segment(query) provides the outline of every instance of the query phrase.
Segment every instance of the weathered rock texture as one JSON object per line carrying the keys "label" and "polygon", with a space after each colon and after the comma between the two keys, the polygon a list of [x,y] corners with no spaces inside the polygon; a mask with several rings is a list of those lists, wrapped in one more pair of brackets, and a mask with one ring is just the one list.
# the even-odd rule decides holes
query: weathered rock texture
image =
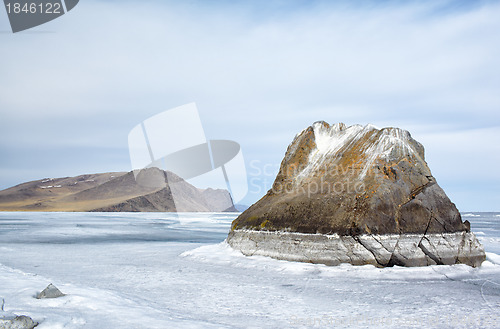
{"label": "weathered rock texture", "polygon": [[32,329],[38,325],[38,322],[33,321],[30,317],[22,315],[20,316],[16,316],[4,318],[0,318],[0,329]]}
{"label": "weathered rock texture", "polygon": [[470,230],[469,222],[463,223],[456,207],[437,183],[425,161],[423,146],[411,137],[409,132],[396,128],[378,129],[370,125],[364,126],[356,125],[348,127],[341,123],[331,126],[324,122],[317,122],[298,134],[288,148],[273,186],[264,197],[239,216],[233,223],[228,239],[230,245],[246,254],[260,254],[282,259],[296,260],[333,265],[340,263],[413,266],[464,263],[477,267],[485,258],[484,250]]}
{"label": "weathered rock texture", "polygon": [[33,321],[33,319],[29,317],[24,315],[19,315],[9,312],[4,311],[5,301],[2,297],[0,304],[0,329],[31,329],[35,327],[40,323]]}
{"label": "weathered rock texture", "polygon": [[248,256],[255,255],[269,256],[278,259],[334,265],[345,263],[356,265],[370,264],[381,267],[397,265],[404,266],[448,265],[463,263],[473,266],[479,266],[484,259],[484,251],[472,232],[443,233],[439,234],[401,234],[344,236],[319,234],[308,234],[291,232],[263,231],[247,230],[249,231],[236,230],[229,233],[230,244]]}
{"label": "weathered rock texture", "polygon": [[37,299],[56,298],[60,297],[65,296],[58,288],[51,283],[41,292],[36,296]]}

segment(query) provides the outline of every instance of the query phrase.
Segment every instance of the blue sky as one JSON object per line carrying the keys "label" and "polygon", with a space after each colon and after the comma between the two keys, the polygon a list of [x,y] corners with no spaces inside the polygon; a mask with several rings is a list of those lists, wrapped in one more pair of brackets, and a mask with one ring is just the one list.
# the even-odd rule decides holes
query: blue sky
{"label": "blue sky", "polygon": [[[243,203],[253,203],[269,188],[286,148],[296,133],[316,121],[374,124],[380,127],[395,126],[406,129],[425,146],[427,162],[441,186],[462,211],[500,211],[500,174],[497,168],[500,158],[500,3],[496,1],[414,1],[315,2],[311,1],[210,1],[102,1],[84,0],[67,15],[29,31],[11,34],[5,11],[0,11],[0,188],[35,179],[99,172],[131,170],[126,135],[136,124],[157,113],[193,101],[197,103],[207,138],[236,140],[241,144],[251,181],[250,192]],[[274,169],[259,175],[264,167]]]}

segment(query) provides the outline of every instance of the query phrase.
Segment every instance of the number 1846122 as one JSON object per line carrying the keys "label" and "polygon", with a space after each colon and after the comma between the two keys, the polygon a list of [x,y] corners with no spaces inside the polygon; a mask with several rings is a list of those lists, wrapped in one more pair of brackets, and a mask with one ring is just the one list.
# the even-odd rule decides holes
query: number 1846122
{"label": "number 1846122", "polygon": [[18,14],[22,13],[27,14],[61,14],[62,12],[61,4],[56,2],[54,3],[46,2],[48,3],[18,3],[14,2],[12,3],[8,2],[10,3],[6,3],[6,7],[8,14],[15,13],[13,14]]}

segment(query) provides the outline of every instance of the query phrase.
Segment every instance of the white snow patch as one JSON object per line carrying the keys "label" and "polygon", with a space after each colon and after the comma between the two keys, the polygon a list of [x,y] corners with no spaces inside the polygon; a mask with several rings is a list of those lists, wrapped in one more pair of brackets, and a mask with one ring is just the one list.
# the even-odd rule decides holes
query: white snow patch
{"label": "white snow patch", "polygon": [[[374,130],[381,130],[371,124],[367,124],[366,126],[354,125],[347,127],[342,123],[334,124],[327,128],[323,122],[317,122],[312,125],[315,136],[316,149],[311,152],[308,163],[298,176],[299,178],[303,177],[307,177],[310,172],[320,167],[326,159],[338,158],[342,157],[341,150],[347,148]],[[366,163],[361,173],[363,178],[376,160],[381,159],[387,161],[391,159],[407,155],[414,156],[419,154],[414,148],[410,134],[406,131],[398,128],[384,128],[381,136],[370,144],[363,152],[366,158]]]}
{"label": "white snow patch", "polygon": [[486,257],[487,261],[488,261],[494,264],[499,265],[500,265],[500,255],[494,253],[488,252],[486,252]]}
{"label": "white snow patch", "polygon": [[410,141],[410,136],[408,132],[398,128],[388,128],[383,130],[383,135],[374,143],[367,148],[364,153],[368,156],[365,167],[362,169],[361,177],[364,177],[374,162],[378,159],[382,159],[387,161],[395,158],[407,155],[412,156],[418,154],[417,153]]}
{"label": "white snow patch", "polygon": [[334,157],[337,152],[343,147],[358,139],[362,136],[360,133],[364,128],[360,125],[355,125],[348,127],[341,123],[330,126],[330,128],[325,127],[322,122],[313,123],[313,129],[315,136],[316,150],[313,150],[310,154],[308,163],[298,176],[299,177],[307,177],[309,173],[320,166],[326,158]]}
{"label": "white snow patch", "polygon": [[357,134],[363,130],[363,127],[360,125],[354,125],[347,128],[342,124],[335,124],[327,128],[320,123],[314,123],[313,128],[315,135],[315,141],[317,148],[317,153],[320,155],[324,155],[337,152],[341,147],[347,144],[347,141],[349,141],[356,137]]}
{"label": "white snow patch", "polygon": [[465,213],[467,214],[463,214],[462,217],[479,217],[482,215],[470,213]]}
{"label": "white snow patch", "polygon": [[240,252],[230,247],[228,243],[225,241],[218,244],[202,246],[182,253],[180,257],[188,257],[194,260],[205,263],[220,264],[241,268],[269,270],[299,274],[310,273],[314,273],[320,276],[329,277],[347,276],[355,278],[392,280],[429,280],[444,279],[452,277],[474,277],[479,273],[498,273],[500,276],[500,255],[492,253],[487,253],[487,260],[481,267],[475,268],[463,264],[449,265],[438,265],[418,267],[403,267],[399,266],[380,268],[370,265],[356,266],[349,264],[343,264],[336,266],[329,266],[322,264],[316,264],[279,260],[263,256],[245,256]]}
{"label": "white snow patch", "polygon": [[2,280],[0,287],[0,296],[5,299],[5,310],[4,315],[26,315],[40,323],[36,328],[44,329],[65,328],[118,328],[122,327],[135,328],[194,328],[217,327],[201,321],[180,319],[166,315],[146,303],[139,297],[129,296],[124,292],[116,292],[88,287],[84,287],[62,282],[54,282],[66,296],[52,299],[37,299],[33,297],[53,280],[35,274],[27,273],[0,264],[0,276]]}
{"label": "white snow patch", "polygon": [[[222,328],[264,327],[285,328],[323,327],[290,320],[327,317],[340,321],[327,327],[373,328],[381,326],[371,320],[383,319],[402,320],[384,328],[430,327],[435,328],[466,328],[463,324],[454,325],[448,319],[477,319],[467,327],[496,328],[500,318],[498,288],[496,284],[500,275],[499,252],[495,248],[480,268],[464,266],[435,266],[419,268],[385,268],[345,265],[330,267],[323,265],[284,261],[258,256],[247,257],[221,241],[226,237],[235,214],[185,214],[197,219],[181,218],[171,213],[36,213],[2,212],[0,216],[0,262],[9,267],[0,265],[0,297],[6,300],[5,310],[9,313],[25,314],[40,322],[39,328]],[[54,300],[37,300],[33,296],[52,282],[67,296]],[[496,220],[490,217],[481,239],[499,239]],[[136,241],[127,237],[151,237],[156,235],[164,237],[165,241]],[[368,319],[361,323],[357,322],[360,318]],[[63,240],[71,243],[60,244]]]}

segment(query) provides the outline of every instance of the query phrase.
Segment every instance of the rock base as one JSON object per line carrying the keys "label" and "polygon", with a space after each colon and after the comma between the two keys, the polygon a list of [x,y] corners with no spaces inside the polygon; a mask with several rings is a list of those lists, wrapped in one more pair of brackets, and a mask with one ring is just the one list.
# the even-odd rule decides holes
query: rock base
{"label": "rock base", "polygon": [[246,255],[261,255],[283,260],[295,261],[333,265],[348,263],[355,265],[371,264],[380,267],[384,267],[397,265],[411,267],[419,266],[464,264],[477,267],[486,259],[484,249],[473,233],[463,231],[452,233],[428,234],[400,234],[345,236],[333,235],[247,230],[233,230],[228,236],[227,241],[233,248],[239,250]]}

